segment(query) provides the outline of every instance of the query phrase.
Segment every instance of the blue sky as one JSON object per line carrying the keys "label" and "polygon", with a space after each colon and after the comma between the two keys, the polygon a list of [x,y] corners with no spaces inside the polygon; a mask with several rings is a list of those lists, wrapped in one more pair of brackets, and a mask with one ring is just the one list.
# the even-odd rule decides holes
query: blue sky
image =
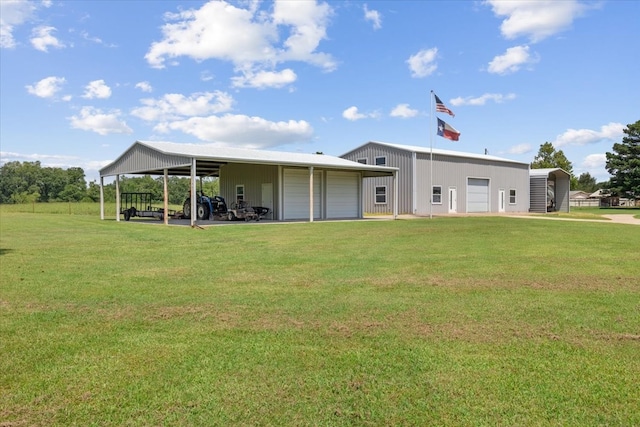
{"label": "blue sky", "polygon": [[[530,163],[543,143],[552,142],[572,162],[575,176],[587,171],[600,182],[607,179],[604,154],[623,138],[623,128],[640,119],[640,1],[602,1],[546,0],[520,1],[275,1],[32,1],[0,0],[0,161],[40,161],[44,166],[84,168],[88,182],[99,178],[98,169],[114,160],[136,140],[215,143],[219,145],[339,155],[372,140],[469,152],[490,154]],[[462,134],[458,143],[435,136],[431,110],[431,89],[456,115],[437,114]]]}

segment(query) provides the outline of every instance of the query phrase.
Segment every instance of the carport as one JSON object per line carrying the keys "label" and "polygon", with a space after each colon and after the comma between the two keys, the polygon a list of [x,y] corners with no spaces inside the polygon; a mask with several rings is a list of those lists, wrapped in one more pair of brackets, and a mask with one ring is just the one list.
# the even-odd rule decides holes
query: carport
{"label": "carport", "polygon": [[[116,193],[116,221],[120,220],[121,206],[119,180],[121,175],[152,175],[164,177],[164,212],[168,212],[168,176],[190,177],[191,199],[191,212],[196,212],[196,184],[198,177],[218,177],[220,181],[220,193],[230,200],[237,196],[240,186],[243,193],[262,200],[269,191],[273,202],[274,220],[307,219],[311,222],[315,219],[354,218],[363,218],[363,179],[372,177],[391,176],[396,187],[398,168],[362,164],[338,157],[321,154],[295,153],[224,147],[214,144],[195,144],[149,141],[137,141],[114,161],[100,170],[100,203],[101,219],[105,219],[104,212],[104,177],[115,177]],[[397,217],[397,197],[394,197],[394,218]],[[195,225],[197,220],[195,215],[191,215],[191,226]],[[164,222],[168,225],[168,215],[164,215]]]}
{"label": "carport", "polygon": [[530,212],[544,213],[549,212],[569,212],[570,208],[570,174],[560,168],[546,168],[544,169],[532,169],[529,171],[530,181]]}

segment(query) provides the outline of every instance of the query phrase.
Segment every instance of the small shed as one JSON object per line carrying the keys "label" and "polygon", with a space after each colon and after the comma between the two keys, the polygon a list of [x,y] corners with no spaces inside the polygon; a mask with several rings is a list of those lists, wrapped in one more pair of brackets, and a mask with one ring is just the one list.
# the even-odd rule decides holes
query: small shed
{"label": "small shed", "polygon": [[531,169],[529,173],[530,179],[530,211],[538,213],[555,212],[570,212],[570,174],[560,168],[546,168],[544,169]]}
{"label": "small shed", "polygon": [[[362,190],[364,178],[386,176],[395,181],[397,168],[385,166],[367,165],[337,157],[321,154],[295,153],[224,147],[214,144],[191,144],[150,141],[137,141],[117,159],[100,170],[101,206],[101,218],[104,219],[103,185],[105,177],[115,176],[117,199],[117,212],[120,212],[119,176],[136,174],[165,176],[164,205],[167,212],[167,176],[187,176],[191,178],[191,212],[196,212],[196,181],[198,177],[220,177],[220,195],[231,202],[239,197],[270,208],[275,220],[302,220],[350,218],[361,218],[363,214]],[[195,224],[195,215],[191,215],[191,224]]]}

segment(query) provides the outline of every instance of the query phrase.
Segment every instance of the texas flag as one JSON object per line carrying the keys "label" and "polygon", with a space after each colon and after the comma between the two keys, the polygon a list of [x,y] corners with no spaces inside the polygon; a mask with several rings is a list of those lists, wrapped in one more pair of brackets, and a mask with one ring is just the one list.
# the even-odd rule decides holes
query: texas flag
{"label": "texas flag", "polygon": [[442,120],[438,118],[437,134],[442,137],[454,141],[458,141],[460,134],[460,132]]}

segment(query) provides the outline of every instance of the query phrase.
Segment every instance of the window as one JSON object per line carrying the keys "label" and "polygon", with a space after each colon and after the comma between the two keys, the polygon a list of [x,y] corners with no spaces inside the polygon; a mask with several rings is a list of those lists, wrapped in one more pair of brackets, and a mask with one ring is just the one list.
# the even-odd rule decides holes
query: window
{"label": "window", "polygon": [[386,204],[387,202],[387,187],[385,186],[376,186],[375,189],[375,204]]}
{"label": "window", "polygon": [[356,160],[358,161],[357,162],[362,164],[366,164],[368,163],[366,158],[360,158]]}
{"label": "window", "polygon": [[386,157],[382,156],[380,157],[376,157],[375,160],[375,165],[378,166],[386,166],[387,162],[386,161]]}
{"label": "window", "polygon": [[514,189],[510,189],[509,192],[509,204],[516,204],[516,190]]}
{"label": "window", "polygon": [[244,185],[236,185],[236,202],[240,203],[240,202],[244,201]]}
{"label": "window", "polygon": [[437,185],[439,186],[433,186],[432,189],[432,203],[435,204],[442,204],[442,186]]}

